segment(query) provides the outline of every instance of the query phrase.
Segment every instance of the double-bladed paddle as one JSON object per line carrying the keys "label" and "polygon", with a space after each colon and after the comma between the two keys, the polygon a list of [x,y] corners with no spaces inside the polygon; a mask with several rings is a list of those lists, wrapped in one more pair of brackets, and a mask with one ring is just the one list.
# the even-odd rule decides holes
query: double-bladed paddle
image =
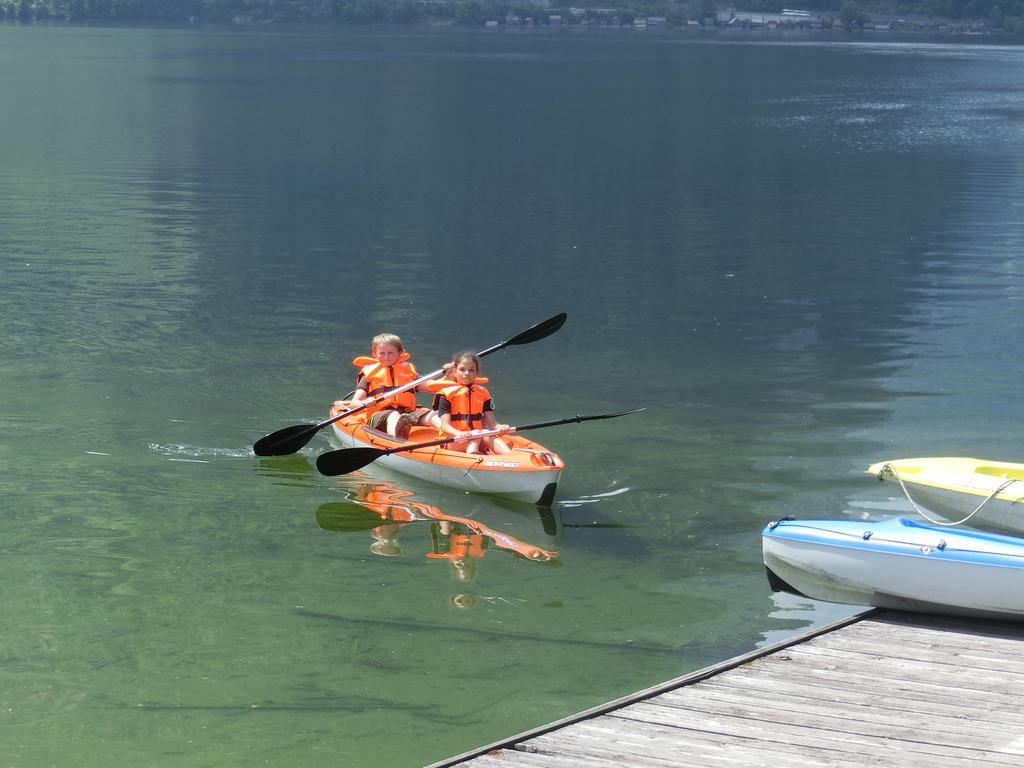
{"label": "double-bladed paddle", "polygon": [[462,436],[450,436],[429,441],[404,445],[388,449],[381,449],[370,447],[360,447],[334,450],[320,455],[316,461],[317,470],[322,474],[332,476],[350,473],[363,467],[384,456],[392,454],[448,444],[471,437],[483,437],[503,435],[571,423],[577,423],[585,421],[615,418],[645,410],[644,407],[623,412],[608,414],[572,417],[520,426],[511,426],[501,429],[475,431],[472,435]]}
{"label": "double-bladed paddle", "polygon": [[[357,406],[346,411],[331,419],[315,425],[295,425],[281,429],[262,438],[254,444],[253,449],[257,456],[278,456],[292,454],[303,448],[319,430],[349,416],[362,411],[379,402],[390,398],[397,394],[414,388],[441,375],[445,370],[441,368],[404,385],[395,388],[381,395],[361,401]],[[477,354],[482,357],[510,346],[527,344],[540,340],[557,331],[567,319],[567,314],[563,312],[556,315],[523,331],[510,339],[493,346]]]}

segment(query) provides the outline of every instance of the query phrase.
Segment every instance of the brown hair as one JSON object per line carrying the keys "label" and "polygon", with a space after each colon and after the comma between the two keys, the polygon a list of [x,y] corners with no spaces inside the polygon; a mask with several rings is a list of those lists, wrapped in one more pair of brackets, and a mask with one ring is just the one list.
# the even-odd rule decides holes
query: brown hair
{"label": "brown hair", "polygon": [[473,362],[478,372],[480,369],[480,359],[478,355],[471,351],[462,351],[464,352],[459,352],[453,355],[451,362],[454,367],[464,360],[469,360]]}

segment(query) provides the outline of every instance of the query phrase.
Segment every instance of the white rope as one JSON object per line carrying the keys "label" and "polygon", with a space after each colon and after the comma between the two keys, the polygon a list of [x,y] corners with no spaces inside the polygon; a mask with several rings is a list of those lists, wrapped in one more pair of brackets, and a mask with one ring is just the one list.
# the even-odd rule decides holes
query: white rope
{"label": "white rope", "polygon": [[987,498],[970,513],[958,521],[950,522],[933,519],[918,506],[911,497],[909,492],[902,478],[891,464],[887,464],[879,471],[879,476],[888,470],[897,480],[905,496],[915,512],[931,524],[942,526],[956,526],[965,523],[984,507],[988,502],[1018,480],[1012,478],[1006,480],[992,491]]}

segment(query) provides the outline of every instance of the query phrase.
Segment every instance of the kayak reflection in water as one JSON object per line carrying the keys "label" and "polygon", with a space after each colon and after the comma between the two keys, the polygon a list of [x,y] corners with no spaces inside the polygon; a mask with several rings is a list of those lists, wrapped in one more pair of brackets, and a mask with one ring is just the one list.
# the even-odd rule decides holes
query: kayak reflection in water
{"label": "kayak reflection in water", "polygon": [[371,534],[374,540],[370,545],[370,551],[375,554],[381,556],[398,556],[401,552],[401,547],[397,540],[398,531],[401,529],[402,525],[384,525],[376,528],[372,529]]}
{"label": "kayak reflection in water", "polygon": [[484,556],[490,540],[482,534],[475,532],[466,525],[446,520],[431,523],[431,536],[433,551],[426,554],[427,558],[448,560],[453,569],[453,574],[457,581],[467,582],[473,579],[476,569],[475,560]]}
{"label": "kayak reflection in water", "polygon": [[[324,503],[317,512],[317,521],[321,528],[332,531],[369,532],[371,536],[370,551],[379,556],[399,556],[403,550],[397,538],[404,527],[417,522],[429,522],[430,549],[425,554],[426,558],[449,561],[455,580],[464,583],[474,580],[477,562],[491,547],[505,550],[525,559],[538,562],[552,561],[559,556],[559,527],[555,511],[548,507],[532,509],[517,504],[507,507],[494,500],[460,495],[452,500],[462,508],[468,505],[473,518],[447,514],[436,505],[417,500],[414,492],[389,482],[377,482],[358,486],[349,492],[349,501]],[[544,542],[543,547],[502,531],[501,527],[522,530],[535,513],[539,522],[529,534],[530,538]],[[454,607],[471,607],[477,599],[471,594],[459,594],[450,599]]]}

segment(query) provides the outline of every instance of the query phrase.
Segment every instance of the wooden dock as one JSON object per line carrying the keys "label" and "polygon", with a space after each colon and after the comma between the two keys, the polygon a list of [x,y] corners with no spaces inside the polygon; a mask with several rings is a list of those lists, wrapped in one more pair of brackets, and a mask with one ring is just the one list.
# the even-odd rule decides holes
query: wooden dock
{"label": "wooden dock", "polygon": [[910,767],[947,768],[1024,765],[1024,625],[871,610],[855,617],[668,682],[486,747],[428,766],[432,768],[606,768],[625,766],[728,768]]}

